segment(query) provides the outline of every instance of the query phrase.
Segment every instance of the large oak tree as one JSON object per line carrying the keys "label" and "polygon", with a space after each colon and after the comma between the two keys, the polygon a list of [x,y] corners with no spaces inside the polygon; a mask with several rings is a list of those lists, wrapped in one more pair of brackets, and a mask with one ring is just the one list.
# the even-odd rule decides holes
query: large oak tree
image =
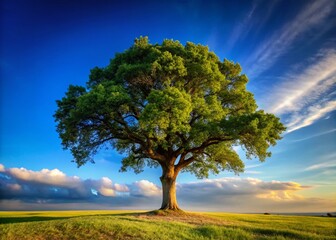
{"label": "large oak tree", "polygon": [[62,100],[57,101],[58,108],[55,114],[57,129],[65,149],[70,149],[76,163],[80,166],[89,161],[93,162],[93,157],[101,147],[110,146],[127,156],[122,160],[121,172],[131,168],[138,174],[146,166],[163,168],[161,179],[163,196],[161,209],[178,210],[175,185],[177,176],[182,170],[194,173],[198,178],[208,177],[209,173],[218,173],[226,169],[237,173],[244,171],[244,164],[232,147],[241,146],[246,152],[247,158],[256,157],[263,161],[272,154],[267,149],[278,141],[285,128],[276,116],[257,109],[253,94],[245,89],[248,79],[246,75],[242,74],[240,65],[227,60],[222,61],[205,46],[189,42],[184,46],[177,41],[164,40],[162,44],[150,44],[147,37],[139,37],[128,50],[115,55],[108,66],[102,68],[96,67],[92,69],[86,87],[71,85]]}

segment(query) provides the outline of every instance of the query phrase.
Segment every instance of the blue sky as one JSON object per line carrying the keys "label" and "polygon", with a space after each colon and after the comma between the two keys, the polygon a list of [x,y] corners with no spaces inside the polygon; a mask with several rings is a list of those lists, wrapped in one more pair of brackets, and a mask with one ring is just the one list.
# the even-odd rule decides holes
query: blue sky
{"label": "blue sky", "polygon": [[[253,92],[260,108],[279,116],[288,129],[283,138],[272,150],[273,155],[263,163],[253,160],[245,160],[246,172],[237,176],[227,171],[206,180],[200,180],[184,172],[178,178],[177,194],[180,205],[186,209],[243,212],[295,212],[336,211],[336,123],[336,2],[328,0],[310,1],[299,0],[293,1],[197,1],[98,1],[88,0],[80,1],[2,0],[1,4],[0,103],[0,209],[73,209],[120,208],[149,209],[158,208],[160,204],[160,169],[148,169],[137,175],[132,172],[118,173],[122,156],[113,150],[101,152],[95,157],[96,163],[77,168],[69,152],[62,150],[61,143],[56,132],[53,116],[56,109],[55,100],[62,98],[69,84],[85,85],[91,68],[106,66],[114,55],[130,47],[137,36],[148,36],[151,43],[161,43],[163,39],[175,39],[184,44],[189,41],[206,45],[222,59],[226,58],[240,63],[249,78],[248,89]],[[245,159],[244,153],[237,147],[240,156]]]}

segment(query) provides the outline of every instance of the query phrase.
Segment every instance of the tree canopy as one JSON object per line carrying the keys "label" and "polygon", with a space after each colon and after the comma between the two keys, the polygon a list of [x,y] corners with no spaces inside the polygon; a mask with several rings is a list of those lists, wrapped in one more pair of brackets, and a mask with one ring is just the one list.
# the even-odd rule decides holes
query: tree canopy
{"label": "tree canopy", "polygon": [[217,173],[223,170],[230,170],[237,173],[244,170],[244,164],[232,146],[242,146],[248,158],[256,157],[263,161],[272,154],[267,150],[271,145],[275,145],[281,134],[285,129],[277,117],[258,109],[253,94],[246,89],[248,79],[246,75],[241,73],[241,65],[228,60],[220,61],[218,57],[205,46],[188,42],[184,45],[177,41],[165,40],[160,44],[150,44],[146,36],[135,40],[134,45],[122,53],[117,53],[107,67],[96,67],[92,69],[86,87],[71,85],[63,99],[57,101],[58,109],[54,115],[57,122],[57,129],[65,149],[70,149],[76,163],[80,166],[93,159],[94,154],[102,147],[110,146],[126,156],[122,161],[122,172],[132,167],[138,174],[146,165],[153,167],[173,164],[177,169],[192,172],[198,177],[207,177],[210,172]]}

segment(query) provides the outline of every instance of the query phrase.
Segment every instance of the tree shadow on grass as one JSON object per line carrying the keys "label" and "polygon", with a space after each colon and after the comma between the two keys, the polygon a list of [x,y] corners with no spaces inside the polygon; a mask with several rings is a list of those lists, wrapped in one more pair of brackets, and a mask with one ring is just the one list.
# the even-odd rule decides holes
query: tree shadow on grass
{"label": "tree shadow on grass", "polygon": [[252,228],[248,229],[248,230],[258,235],[274,237],[278,237],[280,236],[285,238],[294,239],[300,239],[304,240],[308,238],[307,237],[304,233],[300,232],[297,232],[286,229],[272,229]]}
{"label": "tree shadow on grass", "polygon": [[137,216],[141,214],[140,212],[134,212],[130,213],[126,213],[108,214],[95,214],[81,215],[75,216],[77,215],[71,216],[64,216],[56,217],[58,216],[53,217],[49,216],[37,216],[35,215],[40,215],[43,213],[29,213],[26,215],[32,215],[34,216],[6,217],[0,217],[0,225],[2,224],[19,223],[30,222],[43,221],[60,220],[73,218],[84,217],[88,217],[107,216]]}
{"label": "tree shadow on grass", "polygon": [[43,216],[43,213],[34,212],[25,214],[30,216],[7,217],[1,217],[0,215],[0,224],[20,223],[29,222],[43,221],[60,220],[73,218],[86,217],[102,217],[106,216],[113,217],[137,217],[144,216],[151,217],[159,216],[164,217],[175,216],[179,216],[182,212],[176,213],[175,212],[171,213],[169,211],[165,211],[163,215],[162,211],[155,210],[155,211],[134,212],[118,213],[113,214],[109,213],[93,214],[82,215],[60,216]]}
{"label": "tree shadow on grass", "polygon": [[69,217],[48,217],[38,216],[34,216],[32,217],[0,217],[0,224],[18,223],[29,222],[43,221],[58,220],[73,218],[71,217],[73,216]]}

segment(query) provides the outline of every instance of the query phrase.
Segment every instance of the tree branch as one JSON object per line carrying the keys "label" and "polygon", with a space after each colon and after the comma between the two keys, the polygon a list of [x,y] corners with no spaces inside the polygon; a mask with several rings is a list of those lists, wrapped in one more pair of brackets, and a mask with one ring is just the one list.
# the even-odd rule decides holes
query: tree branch
{"label": "tree branch", "polygon": [[166,158],[162,155],[154,151],[153,148],[151,140],[149,137],[146,137],[147,141],[147,144],[145,146],[145,151],[149,158],[151,158],[158,161],[160,164],[164,163],[165,159]]}
{"label": "tree branch", "polygon": [[145,141],[142,140],[141,137],[137,136],[133,131],[131,131],[127,123],[124,119],[121,113],[119,112],[117,112],[118,115],[120,119],[113,119],[117,122],[122,125],[130,138],[131,138],[138,143],[144,145],[146,145]]}
{"label": "tree branch", "polygon": [[179,162],[175,167],[177,171],[179,171],[183,168],[187,166],[193,162],[194,160],[195,162],[195,156],[192,156],[187,159],[182,160],[184,161],[179,161]]}
{"label": "tree branch", "polygon": [[217,144],[224,141],[231,141],[234,139],[230,138],[213,137],[212,137],[203,142],[200,146],[192,148],[187,150],[188,153],[198,153],[202,152],[205,148],[215,144]]}
{"label": "tree branch", "polygon": [[[231,141],[234,139],[228,138],[213,137],[208,139],[199,146],[197,147],[192,148],[188,150],[186,150],[181,154],[180,159],[178,163],[175,167],[179,170],[187,166],[191,163],[196,160],[194,153],[195,154],[203,153],[208,155],[208,154],[204,152],[205,148],[206,148],[212,145],[217,144],[224,141]],[[187,159],[185,159],[188,153],[193,153],[193,155]]]}

